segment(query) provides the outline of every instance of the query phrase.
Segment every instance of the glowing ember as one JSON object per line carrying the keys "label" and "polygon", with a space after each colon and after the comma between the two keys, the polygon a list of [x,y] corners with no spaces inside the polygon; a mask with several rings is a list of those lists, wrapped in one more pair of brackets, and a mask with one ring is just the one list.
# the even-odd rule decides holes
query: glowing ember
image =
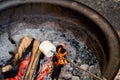
{"label": "glowing ember", "polygon": [[48,76],[51,70],[52,64],[52,58],[48,58],[46,56],[44,59],[40,61],[40,66],[41,64],[38,74],[37,72],[38,75],[36,79],[37,80],[47,80],[48,78]]}
{"label": "glowing ember", "polygon": [[30,60],[30,56],[28,56],[23,60],[22,60],[19,67],[18,74],[13,78],[7,78],[4,80],[23,80],[23,78],[25,74],[26,70]]}

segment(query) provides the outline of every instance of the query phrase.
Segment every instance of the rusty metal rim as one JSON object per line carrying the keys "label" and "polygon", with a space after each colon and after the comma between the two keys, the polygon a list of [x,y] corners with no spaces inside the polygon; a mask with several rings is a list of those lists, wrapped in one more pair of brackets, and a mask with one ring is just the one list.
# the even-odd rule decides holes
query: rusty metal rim
{"label": "rusty metal rim", "polygon": [[[102,75],[106,75],[108,71],[109,72],[110,71],[111,73],[109,74],[111,74],[109,78],[107,79],[111,80],[115,77],[115,73],[116,74],[120,64],[119,65],[120,59],[119,61],[120,56],[119,51],[120,53],[120,47],[119,43],[120,45],[119,39],[117,34],[113,28],[106,19],[101,16],[100,14],[88,7],[81,3],[76,0],[71,1],[63,0],[62,1],[58,0],[29,0],[27,1],[5,1],[1,4],[0,5],[0,11],[10,7],[10,6],[21,5],[19,4],[30,3],[46,3],[55,4],[65,7],[70,8],[86,16],[91,20],[98,25],[103,32],[107,38],[108,44],[109,42],[110,54],[110,59],[107,66],[106,67],[105,73]],[[111,66],[112,65],[114,66]]]}

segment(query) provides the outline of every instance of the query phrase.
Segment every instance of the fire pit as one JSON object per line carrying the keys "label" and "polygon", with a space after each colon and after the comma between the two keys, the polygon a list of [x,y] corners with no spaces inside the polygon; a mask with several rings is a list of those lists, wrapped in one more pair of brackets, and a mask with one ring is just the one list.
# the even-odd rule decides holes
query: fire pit
{"label": "fire pit", "polygon": [[[50,40],[55,44],[61,43],[65,43],[68,50],[68,58],[72,61],[81,66],[85,66],[83,67],[90,70],[94,69],[97,70],[97,74],[95,70],[95,73],[99,76],[101,71],[102,76],[103,76],[109,80],[113,79],[118,69],[119,63],[119,43],[118,38],[115,32],[111,26],[110,24],[97,13],[80,3],[75,2],[71,1],[57,1],[55,0],[51,2],[49,1],[34,1],[30,0],[32,1],[26,1],[10,2],[8,1],[6,6],[0,5],[0,10],[1,8],[0,15],[1,16],[0,23],[0,47],[1,53],[0,60],[1,64],[2,64],[6,63],[12,56],[8,53],[11,53],[15,48],[21,38],[26,35],[29,35],[33,37],[42,41],[46,40]],[[86,75],[86,74],[79,72],[76,68],[72,68],[70,64],[67,64],[64,69],[63,67],[63,72],[68,72],[63,74],[59,76],[63,79],[69,79],[73,78],[74,79],[78,79],[82,76]],[[89,79],[90,76],[87,76],[87,78],[84,77],[83,79]],[[62,75],[67,75],[63,77]],[[73,74],[73,76],[70,75]],[[99,70],[100,67],[100,71]]]}

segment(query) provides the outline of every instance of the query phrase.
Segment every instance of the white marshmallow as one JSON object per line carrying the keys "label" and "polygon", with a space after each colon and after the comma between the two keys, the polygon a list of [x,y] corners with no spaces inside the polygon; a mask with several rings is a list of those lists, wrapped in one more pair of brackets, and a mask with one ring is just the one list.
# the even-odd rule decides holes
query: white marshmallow
{"label": "white marshmallow", "polygon": [[46,56],[49,57],[53,56],[54,53],[50,51],[52,51],[56,52],[56,47],[49,41],[44,41],[40,44],[39,48],[42,53]]}

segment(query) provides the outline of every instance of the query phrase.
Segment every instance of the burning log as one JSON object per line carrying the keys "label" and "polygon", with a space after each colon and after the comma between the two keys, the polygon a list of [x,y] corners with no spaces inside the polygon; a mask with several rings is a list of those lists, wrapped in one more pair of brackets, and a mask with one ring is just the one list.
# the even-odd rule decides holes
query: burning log
{"label": "burning log", "polygon": [[[16,51],[16,53],[14,57],[11,62],[12,64],[16,65],[21,57],[22,57],[23,53],[25,50],[30,44],[32,40],[33,39],[29,37],[25,37],[21,39],[18,47]],[[12,65],[7,65],[3,67],[2,70],[3,73],[9,71],[11,68],[12,70]]]}
{"label": "burning log", "polygon": [[23,38],[22,38],[18,47],[15,55],[11,62],[11,65],[8,65],[7,65],[2,68],[2,72],[5,74],[3,75],[8,74],[9,76],[8,72],[15,67],[12,66],[12,65],[17,66],[19,65],[20,66],[16,68],[19,68],[17,69],[17,73],[14,77],[6,78],[6,80],[22,80],[24,77],[24,80],[29,80],[27,79],[31,80],[36,66],[38,59],[39,59],[40,51],[38,47],[39,47],[40,42],[31,38],[32,37],[27,37],[27,36]]}
{"label": "burning log", "polygon": [[28,67],[27,70],[24,80],[32,80],[32,77],[36,68],[36,66],[38,62],[40,54],[41,54],[39,48],[40,42],[36,40],[34,43],[32,50],[32,53],[30,62]]}
{"label": "burning log", "polygon": [[[32,40],[32,38],[27,36],[26,36],[22,38],[16,51],[16,54],[12,61],[12,62],[15,66],[19,60],[22,56],[24,51],[25,51],[26,47],[27,49],[30,44]],[[32,47],[32,46],[31,45],[31,47]]]}

